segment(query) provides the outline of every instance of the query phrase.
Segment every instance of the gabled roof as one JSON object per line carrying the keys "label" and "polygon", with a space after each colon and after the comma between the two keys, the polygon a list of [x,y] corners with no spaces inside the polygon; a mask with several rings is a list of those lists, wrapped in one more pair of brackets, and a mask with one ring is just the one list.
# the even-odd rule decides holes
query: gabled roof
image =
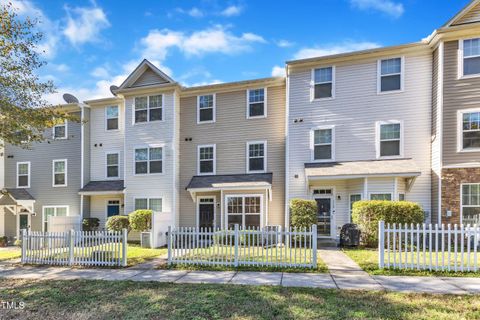
{"label": "gabled roof", "polygon": [[16,200],[35,200],[33,196],[24,189],[20,188],[6,188],[7,191],[10,196]]}
{"label": "gabled roof", "polygon": [[443,26],[443,28],[452,26],[465,24],[477,22],[480,22],[480,0],[473,0],[468,4],[459,12]]}
{"label": "gabled roof", "polygon": [[166,74],[159,69],[146,59],[144,59],[127,78],[120,86],[117,91],[128,88],[143,87],[152,85],[165,84],[173,84],[176,82]]}

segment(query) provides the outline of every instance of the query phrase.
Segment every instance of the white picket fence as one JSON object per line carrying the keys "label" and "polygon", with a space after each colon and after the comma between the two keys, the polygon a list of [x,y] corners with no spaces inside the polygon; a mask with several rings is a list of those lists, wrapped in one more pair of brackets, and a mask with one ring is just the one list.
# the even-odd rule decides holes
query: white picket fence
{"label": "white picket fence", "polygon": [[237,224],[233,229],[205,228],[190,228],[186,227],[174,228],[168,227],[168,264],[185,264],[219,266],[256,266],[317,268],[317,226],[313,224],[310,229],[289,228],[283,231],[281,227],[253,228],[240,229]]}
{"label": "white picket fence", "polygon": [[480,226],[460,225],[404,224],[389,224],[385,225],[384,221],[379,221],[379,269],[389,268],[400,269],[440,271],[469,272],[476,272],[479,270],[478,261],[478,250],[480,246]]}
{"label": "white picket fence", "polygon": [[22,230],[22,249],[21,262],[25,264],[66,265],[70,266],[74,265],[83,266],[127,266],[127,231],[125,228],[123,232],[101,231],[78,231],[72,230],[65,232],[39,232]]}

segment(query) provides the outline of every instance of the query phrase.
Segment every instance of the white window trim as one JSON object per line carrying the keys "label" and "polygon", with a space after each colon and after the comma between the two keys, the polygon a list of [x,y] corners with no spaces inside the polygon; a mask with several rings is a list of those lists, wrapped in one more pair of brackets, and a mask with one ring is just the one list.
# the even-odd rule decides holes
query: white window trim
{"label": "white window trim", "polygon": [[[310,102],[317,101],[323,101],[334,100],[336,95],[336,67],[337,66],[334,65],[330,66],[325,66],[313,68],[311,70],[311,76],[310,95]],[[329,83],[331,82],[323,82],[315,83],[315,70],[317,69],[328,68],[331,67],[332,69],[332,95],[331,97],[319,98],[315,98],[315,85],[318,84],[322,84]]]}
{"label": "white window trim", "polygon": [[351,193],[348,195],[349,207],[348,205],[349,215],[349,221],[351,224],[352,220],[351,221],[352,210],[350,208],[352,207],[352,203],[351,198],[353,196],[360,196],[360,200],[358,201],[362,201],[364,195],[360,192],[356,193]]}
{"label": "white window trim", "polygon": [[[197,96],[197,124],[202,124],[215,123],[216,121],[216,93],[211,93],[213,94],[205,94]],[[200,121],[200,97],[203,96],[209,96],[207,95],[211,95],[213,96],[212,117],[213,117],[212,120],[204,121]]]}
{"label": "white window trim", "polygon": [[[403,158],[404,156],[404,124],[403,120],[391,120],[387,121],[377,121],[376,124],[375,134],[376,138],[375,144],[376,148],[376,158],[379,159],[394,159]],[[380,129],[381,125],[387,125],[389,124],[400,124],[400,138],[399,153],[401,153],[397,156],[380,156],[381,152],[380,135]]]}
{"label": "white window trim", "polygon": [[[260,228],[263,228],[264,224],[263,221],[264,217],[264,199],[263,194],[227,194],[229,195],[225,195],[225,206],[224,210],[225,214],[224,219],[225,217],[225,225],[228,229],[228,215],[229,217],[228,208],[228,198],[242,197],[242,224],[241,226],[239,225],[240,228],[243,228],[245,225],[245,215],[258,215],[256,214],[246,214],[245,211],[245,197],[260,197]],[[231,214],[234,215],[241,215],[239,214]]]}
{"label": "white window trim", "polygon": [[164,212],[164,203],[165,205],[164,198],[161,196],[155,196],[145,197],[140,196],[138,197],[134,197],[133,200],[133,210],[137,210],[135,208],[135,204],[137,199],[146,199],[147,201],[147,209],[145,210],[151,210],[150,207],[150,199],[161,199],[162,205],[162,211],[153,211],[153,213],[159,213]]}
{"label": "white window trim", "polygon": [[480,112],[480,108],[474,108],[470,109],[466,109],[458,110],[457,113],[457,152],[459,153],[480,152],[480,148],[472,148],[464,149],[463,146],[463,115],[466,113],[471,113]]}
{"label": "white window trim", "polygon": [[199,208],[201,203],[200,202],[201,199],[209,199],[213,200],[214,215],[213,224],[214,228],[217,224],[216,223],[216,212],[217,214],[216,203],[217,205],[216,196],[214,195],[212,196],[197,196],[196,199],[196,228],[199,228],[200,216],[199,217],[200,212]]}
{"label": "white window trim", "polygon": [[[377,60],[377,95],[381,95],[390,94],[400,93],[404,92],[405,86],[405,57],[403,56],[393,56],[395,57],[390,57],[382,58]],[[381,61],[384,60],[396,59],[398,58],[402,59],[401,60],[401,64],[400,83],[400,90],[382,91],[381,90]]]}
{"label": "white window trim", "polygon": [[391,201],[394,201],[393,192],[369,192],[368,195],[368,199],[371,200],[371,196],[374,194],[389,194],[391,198],[390,202]]}
{"label": "white window trim", "polygon": [[[31,162],[29,161],[25,161],[27,162],[17,162],[16,165],[16,187],[19,188],[30,188],[31,182]],[[19,186],[19,165],[21,165],[22,164],[28,164],[28,182],[27,186]]]}
{"label": "white window trim", "polygon": [[[64,140],[68,138],[68,121],[66,120],[64,120],[64,123],[60,125],[56,125],[52,127],[52,139],[55,140]],[[65,126],[65,135],[62,137],[55,137],[55,128],[60,126]]]}
{"label": "white window trim", "polygon": [[57,216],[56,211],[56,209],[61,208],[66,208],[66,216],[70,216],[69,207],[69,205],[45,205],[47,206],[42,206],[42,222],[41,220],[42,226],[42,231],[45,232],[45,222],[49,223],[48,222],[48,221],[49,220],[45,221],[45,209],[47,209],[51,208],[55,209],[55,215],[53,216]]}
{"label": "white window trim", "polygon": [[[314,127],[310,129],[310,144],[311,162],[319,163],[326,162],[330,162],[335,161],[336,156],[335,153],[335,127],[334,125],[331,125],[327,126],[320,126]],[[333,130],[332,131],[332,136],[331,147],[332,145],[331,154],[331,158],[329,159],[321,159],[315,160],[314,147],[315,146],[314,141],[314,132],[317,130],[327,130],[329,129]]]}
{"label": "white window trim", "polygon": [[458,64],[457,80],[466,79],[476,78],[480,77],[480,74],[464,75],[464,41],[469,40],[476,39],[480,38],[480,37],[471,37],[467,38],[462,38],[457,41],[459,41],[458,48],[458,58],[457,56]]}
{"label": "white window trim", "polygon": [[[260,140],[256,141],[248,141],[246,144],[246,165],[247,173],[263,173],[267,172],[267,156],[268,152],[267,145],[267,141],[265,140]],[[264,146],[264,170],[250,170],[249,155],[249,146],[255,144],[263,144]]]}
{"label": "white window trim", "polygon": [[[208,175],[215,175],[216,173],[216,144],[209,144],[207,145],[198,145],[197,148],[197,175],[201,176]],[[201,173],[200,170],[200,149],[202,148],[206,148],[209,147],[213,147],[213,172],[207,173]]]}
{"label": "white window trim", "polygon": [[[260,119],[267,118],[267,87],[262,87],[264,88],[255,88],[247,89],[246,92],[246,118],[249,119]],[[260,90],[258,89],[263,89],[264,91],[264,115],[260,116],[250,116],[249,109],[250,109],[249,94],[251,90]]]}
{"label": "white window trim", "polygon": [[108,210],[109,202],[112,201],[117,201],[119,202],[118,207],[119,205],[119,215],[121,215],[121,206],[122,208],[121,198],[107,198],[105,201],[105,222],[107,221],[108,217]]}
{"label": "white window trim", "polygon": [[[56,159],[52,160],[52,187],[66,187],[68,184],[68,159]],[[64,162],[65,164],[65,183],[63,184],[55,184],[55,163],[58,162]]]}
{"label": "white window trim", "polygon": [[[142,95],[134,96],[132,99],[132,108],[131,106],[132,112],[132,125],[142,125],[150,123],[160,123],[165,122],[165,95],[163,94],[151,94],[147,95]],[[149,102],[150,96],[159,96],[157,95],[162,96],[162,107],[161,105],[162,112],[162,120],[160,120],[150,121],[150,116],[149,109],[150,111]],[[147,97],[147,106],[146,111],[147,109],[147,121],[143,122],[140,122],[136,123],[135,120],[135,99],[142,97]]]}
{"label": "white window trim", "polygon": [[[104,124],[105,132],[115,132],[120,131],[121,122],[120,121],[120,106],[118,105],[110,105],[104,107],[105,111],[104,112],[105,122]],[[108,120],[107,111],[108,107],[117,107],[118,113],[117,120],[118,118],[118,128],[116,129],[108,129]],[[114,119],[113,117],[112,119]]]}
{"label": "white window trim", "polygon": [[[105,178],[108,179],[116,179],[120,178],[120,169],[121,171],[120,162],[120,152],[118,151],[106,151],[105,154],[105,163],[104,167],[105,173]],[[117,154],[118,156],[118,165],[117,163],[118,169],[118,175],[115,177],[108,177],[108,155],[112,155],[110,154]],[[163,158],[163,153],[162,156]],[[163,162],[163,159],[162,160]]]}
{"label": "white window trim", "polygon": [[[142,146],[137,146],[133,147],[133,175],[141,177],[142,176],[150,176],[161,175],[165,175],[165,154],[164,156],[165,149],[165,145],[144,145]],[[148,149],[148,155],[147,153],[148,161],[147,159],[148,164],[147,168],[149,172],[150,170],[150,149],[153,148],[162,148],[162,160],[161,158],[162,164],[162,172],[160,173],[148,173],[150,172],[138,174],[136,172],[136,168],[135,151],[138,149],[146,149],[144,148]]]}
{"label": "white window trim", "polygon": [[468,205],[463,206],[463,186],[466,185],[480,185],[480,183],[461,183],[460,186],[460,224],[463,224],[463,207],[478,207],[480,206]]}

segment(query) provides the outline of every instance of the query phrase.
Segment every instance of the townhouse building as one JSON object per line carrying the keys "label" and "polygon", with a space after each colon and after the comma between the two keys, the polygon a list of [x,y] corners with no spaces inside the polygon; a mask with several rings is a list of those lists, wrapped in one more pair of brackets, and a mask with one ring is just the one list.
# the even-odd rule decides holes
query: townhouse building
{"label": "townhouse building", "polygon": [[209,227],[229,228],[235,223],[245,227],[288,226],[290,222],[288,203],[293,198],[314,199],[318,205],[318,237],[336,240],[342,226],[351,221],[352,206],[356,201],[370,199],[418,202],[425,211],[425,221],[436,223],[476,223],[480,215],[480,0],[474,0],[442,27],[420,42],[402,45],[286,62],[286,78],[270,78],[185,88],[145,59],[119,87],[112,87],[113,96],[60,106],[66,112],[78,115],[82,121],[62,123],[45,131],[46,140],[27,149],[6,145],[0,153],[0,235],[17,239],[21,229],[49,231],[48,217],[65,215],[98,218],[103,229],[109,216],[127,214],[137,209],[151,209],[154,213],[153,246],[165,245],[168,226]]}

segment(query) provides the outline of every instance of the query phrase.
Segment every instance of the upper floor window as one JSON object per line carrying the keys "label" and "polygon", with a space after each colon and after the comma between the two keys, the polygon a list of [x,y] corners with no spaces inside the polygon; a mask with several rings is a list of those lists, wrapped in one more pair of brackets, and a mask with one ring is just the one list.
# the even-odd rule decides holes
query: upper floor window
{"label": "upper floor window", "polygon": [[263,141],[259,142],[247,142],[247,157],[248,155],[247,164],[247,172],[251,173],[252,172],[266,172],[266,142]]}
{"label": "upper floor window", "polygon": [[119,153],[107,153],[106,156],[106,174],[107,178],[118,178],[119,176]]}
{"label": "upper floor window", "polygon": [[215,151],[215,145],[201,145],[203,146],[198,146],[198,174],[200,175],[215,174],[216,169],[215,166],[215,156],[216,158]]}
{"label": "upper floor window", "polygon": [[62,122],[54,126],[52,130],[53,138],[54,139],[66,139],[67,137],[67,123],[66,121],[62,121]]}
{"label": "upper floor window", "polygon": [[136,198],[135,201],[134,206],[135,204],[135,210],[151,210],[154,212],[162,212],[162,198]]}
{"label": "upper floor window", "polygon": [[473,39],[463,40],[463,55],[463,76],[480,75],[480,38]]}
{"label": "upper floor window", "polygon": [[378,84],[379,82],[378,91],[380,93],[384,92],[399,91],[403,89],[403,58],[394,58],[392,59],[379,60],[378,65],[379,71],[379,75]]}
{"label": "upper floor window", "polygon": [[162,173],[163,159],[163,147],[150,147],[148,148],[139,148],[135,149],[135,174],[145,174]]}
{"label": "upper floor window", "polygon": [[313,69],[313,99],[319,99],[330,98],[334,97],[334,67],[327,67],[323,68]]}
{"label": "upper floor window", "polygon": [[162,102],[162,95],[156,95],[152,96],[135,97],[135,101],[134,110],[135,108],[134,122],[137,123],[156,121],[160,121],[163,119]]}
{"label": "upper floor window", "polygon": [[312,130],[312,161],[328,161],[334,159],[334,130],[333,126],[328,128],[319,128]]}
{"label": "upper floor window", "polygon": [[107,107],[106,108],[106,130],[118,130],[119,128],[119,107],[117,106],[109,106]]}
{"label": "upper floor window", "polygon": [[29,188],[30,186],[30,162],[17,162],[17,188]]}
{"label": "upper floor window", "polygon": [[247,118],[266,117],[267,112],[266,111],[266,89],[263,88],[259,89],[253,89],[247,90]]}
{"label": "upper floor window", "polygon": [[66,158],[61,160],[53,160],[53,185],[54,187],[67,186],[67,162]]}
{"label": "upper floor window", "polygon": [[458,149],[459,151],[466,150],[480,150],[480,110],[473,112],[465,112],[459,111],[459,124],[459,130],[458,134],[459,138]]}
{"label": "upper floor window", "polygon": [[388,157],[401,156],[401,151],[402,141],[401,143],[402,136],[401,123],[397,122],[390,122],[386,123],[377,123],[378,126],[377,157]]}
{"label": "upper floor window", "polygon": [[197,123],[208,123],[215,122],[215,97],[214,93],[209,95],[197,96]]}

